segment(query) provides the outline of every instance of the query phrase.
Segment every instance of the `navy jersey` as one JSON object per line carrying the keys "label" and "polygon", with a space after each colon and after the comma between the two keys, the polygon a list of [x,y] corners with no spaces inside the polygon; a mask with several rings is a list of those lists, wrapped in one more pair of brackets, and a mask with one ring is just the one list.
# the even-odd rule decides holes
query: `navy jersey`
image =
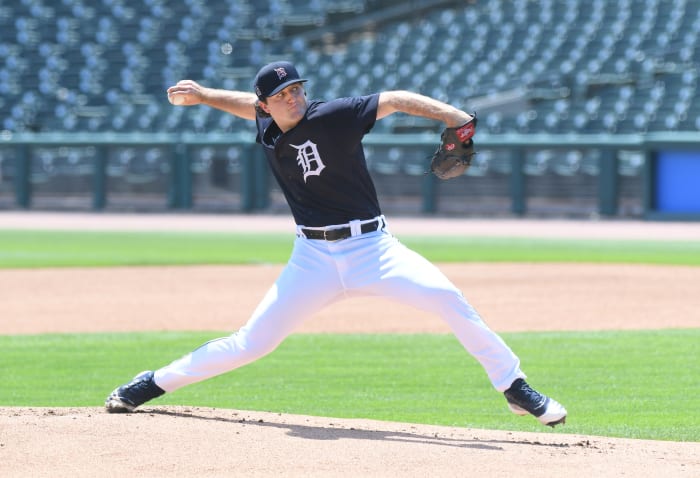
{"label": "navy jersey", "polygon": [[381,214],[376,192],[368,170],[361,141],[364,135],[370,131],[376,120],[379,94],[358,97],[342,98],[327,102],[310,101],[305,115],[295,127],[283,134],[271,118],[257,117],[258,134],[256,141],[262,144],[271,169],[283,192],[297,224],[313,227],[347,223],[356,219],[363,220],[373,218]]}

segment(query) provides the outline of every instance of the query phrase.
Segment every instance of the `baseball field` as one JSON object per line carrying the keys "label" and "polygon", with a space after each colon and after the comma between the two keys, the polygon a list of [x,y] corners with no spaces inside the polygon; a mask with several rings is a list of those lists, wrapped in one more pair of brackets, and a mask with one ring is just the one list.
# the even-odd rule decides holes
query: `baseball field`
{"label": "baseball field", "polygon": [[502,335],[520,357],[531,384],[561,401],[570,413],[565,425],[550,430],[531,418],[512,415],[474,360],[462,350],[440,319],[381,299],[354,299],[336,304],[311,318],[274,353],[249,366],[152,401],[131,415],[105,414],[101,404],[112,389],[146,368],[154,369],[203,343],[240,327],[281,270],[294,237],[291,219],[283,216],[129,215],[1,212],[0,221],[0,476],[199,476],[511,476],[515,473],[533,477],[689,477],[700,476],[700,293],[700,223],[388,218],[391,232],[440,266],[494,329]]}

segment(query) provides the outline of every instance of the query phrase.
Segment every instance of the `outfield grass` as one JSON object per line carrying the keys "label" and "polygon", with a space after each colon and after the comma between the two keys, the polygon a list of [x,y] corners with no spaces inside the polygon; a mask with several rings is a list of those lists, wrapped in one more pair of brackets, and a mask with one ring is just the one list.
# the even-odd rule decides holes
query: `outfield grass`
{"label": "outfield grass", "polygon": [[[37,231],[24,231],[0,230],[0,268],[19,268],[42,267],[203,264],[232,264],[285,263],[291,252],[293,236],[289,234],[262,234],[127,232]],[[401,241],[434,262],[573,262],[671,264],[700,265],[700,241],[553,240],[524,238],[400,237]]]}
{"label": "outfield grass", "polygon": [[[290,336],[277,351],[243,368],[153,400],[154,405],[177,404],[353,418],[369,418],[393,421],[508,430],[542,431],[542,426],[530,417],[517,417],[508,411],[502,396],[492,389],[481,367],[466,353],[452,335],[356,335],[302,334]],[[559,399],[569,410],[568,423],[557,432],[678,441],[700,441],[700,359],[697,345],[700,341],[700,329],[623,332],[586,332],[502,334],[523,361],[531,383]],[[10,336],[0,337],[3,364],[0,368],[0,406],[100,406],[110,390],[144,368],[157,368],[215,337],[216,333],[158,333]]]}

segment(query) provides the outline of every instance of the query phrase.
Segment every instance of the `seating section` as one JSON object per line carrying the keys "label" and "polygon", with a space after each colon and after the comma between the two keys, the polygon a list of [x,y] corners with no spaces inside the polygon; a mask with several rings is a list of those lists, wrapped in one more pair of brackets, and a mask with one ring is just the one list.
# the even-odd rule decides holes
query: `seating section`
{"label": "seating section", "polygon": [[[0,5],[0,131],[92,131],[197,132],[234,131],[244,127],[244,121],[206,107],[176,108],[167,103],[164,90],[179,79],[191,78],[211,86],[249,91],[256,68],[273,59],[289,57],[310,80],[308,86],[310,97],[327,98],[392,89],[411,89],[469,109],[477,109],[481,127],[492,133],[642,133],[652,131],[700,131],[700,97],[697,93],[700,25],[700,1],[684,0],[493,0],[478,2],[449,1],[406,18],[389,15],[403,2],[370,0],[272,0],[268,2],[241,0],[167,2],[163,0],[15,0]],[[436,124],[394,115],[376,125],[379,132],[409,132],[436,128]],[[307,34],[319,28],[348,25],[362,17],[373,21],[357,23],[352,35],[338,36],[334,42],[314,39]]]}

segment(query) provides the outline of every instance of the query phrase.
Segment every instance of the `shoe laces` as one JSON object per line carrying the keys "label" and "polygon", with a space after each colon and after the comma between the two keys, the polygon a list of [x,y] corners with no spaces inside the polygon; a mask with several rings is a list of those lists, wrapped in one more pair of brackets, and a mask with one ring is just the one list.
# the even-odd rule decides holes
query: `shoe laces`
{"label": "shoe laces", "polygon": [[546,401],[546,397],[530,387],[528,383],[521,379],[518,379],[511,387],[508,391],[507,394],[518,402],[533,405],[536,409],[541,407]]}

